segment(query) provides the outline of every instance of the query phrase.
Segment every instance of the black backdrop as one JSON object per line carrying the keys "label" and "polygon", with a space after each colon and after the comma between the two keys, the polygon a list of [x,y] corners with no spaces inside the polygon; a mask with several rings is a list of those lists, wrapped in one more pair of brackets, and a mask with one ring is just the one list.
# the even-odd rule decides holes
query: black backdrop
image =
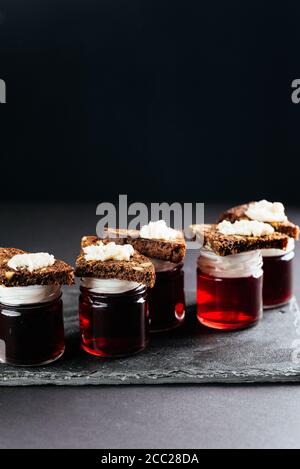
{"label": "black backdrop", "polygon": [[238,201],[262,197],[298,203],[298,171],[294,169],[299,157],[299,128],[300,106],[291,103],[291,80],[300,77],[300,2],[275,2],[259,0],[194,0],[0,0],[0,77],[7,83],[7,104],[0,104],[1,168],[1,200],[45,199],[102,201],[115,198],[119,193],[127,193],[132,200]]}

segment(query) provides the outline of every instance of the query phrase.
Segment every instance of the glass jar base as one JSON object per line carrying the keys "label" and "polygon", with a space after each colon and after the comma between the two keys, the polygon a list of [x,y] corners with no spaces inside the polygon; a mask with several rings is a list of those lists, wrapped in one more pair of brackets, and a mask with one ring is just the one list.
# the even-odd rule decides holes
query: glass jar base
{"label": "glass jar base", "polygon": [[11,366],[22,367],[33,367],[49,365],[55,362],[61,358],[64,354],[65,350],[65,348],[61,351],[55,356],[47,360],[37,362],[23,363],[8,358],[4,359],[6,360],[0,359],[0,363],[6,364]]}
{"label": "glass jar base", "polygon": [[[226,314],[226,320],[219,319],[217,320],[212,318],[200,316],[198,313],[197,317],[198,321],[203,325],[209,328],[227,331],[230,331],[246,329],[254,326],[258,323],[260,318],[253,320],[253,318],[244,319],[243,321],[239,320],[234,320],[234,317],[230,320],[228,312]],[[237,317],[238,313],[235,312],[234,315],[235,319]]]}
{"label": "glass jar base", "polygon": [[129,350],[122,352],[113,352],[102,349],[100,349],[94,350],[96,349],[83,344],[81,344],[81,348],[88,354],[95,357],[100,358],[123,358],[132,356],[142,352],[147,346],[148,342],[141,347],[130,350]]}
{"label": "glass jar base", "polygon": [[292,297],[282,302],[277,304],[271,305],[264,305],[263,308],[265,310],[270,310],[280,308],[286,306],[292,301],[293,297]]}
{"label": "glass jar base", "polygon": [[184,321],[184,317],[183,319],[171,325],[163,326],[158,326],[160,325],[154,326],[156,325],[152,326],[151,325],[150,323],[150,333],[162,333],[174,330],[178,328],[183,325]]}

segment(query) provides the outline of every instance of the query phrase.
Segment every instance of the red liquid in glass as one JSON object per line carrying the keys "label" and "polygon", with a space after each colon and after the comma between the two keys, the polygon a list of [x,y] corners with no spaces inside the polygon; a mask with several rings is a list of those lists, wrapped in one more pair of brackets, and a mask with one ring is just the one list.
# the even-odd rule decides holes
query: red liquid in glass
{"label": "red liquid in glass", "polygon": [[226,330],[243,329],[255,324],[261,318],[262,312],[262,295],[263,275],[259,278],[252,277],[238,278],[217,278],[202,273],[198,267],[197,274],[197,316],[200,323],[212,328]]}
{"label": "red liquid in glass", "polygon": [[263,285],[263,304],[265,308],[270,308],[286,304],[293,297],[293,265],[294,251],[281,256],[271,257],[263,257],[264,282]]}
{"label": "red liquid in glass", "polygon": [[10,306],[0,305],[0,361],[5,363],[24,366],[29,366],[49,363],[59,358],[63,353],[65,348],[64,341],[64,329],[62,309],[62,301],[60,298],[52,302],[34,305]]}
{"label": "red liquid in glass", "polygon": [[150,323],[150,328],[151,332],[157,332],[170,330],[175,328],[182,324],[185,317],[185,306],[184,283],[184,272],[182,271],[183,263],[173,266],[167,270],[156,270],[156,280],[154,288],[148,290],[149,301]]}
{"label": "red liquid in glass", "polygon": [[87,353],[101,357],[114,357],[130,355],[138,352],[144,349],[148,343],[149,333],[149,318],[146,287],[142,286],[133,290],[120,294],[101,294],[91,293],[87,288],[81,287],[81,293],[79,303],[79,312],[81,336],[81,346]]}

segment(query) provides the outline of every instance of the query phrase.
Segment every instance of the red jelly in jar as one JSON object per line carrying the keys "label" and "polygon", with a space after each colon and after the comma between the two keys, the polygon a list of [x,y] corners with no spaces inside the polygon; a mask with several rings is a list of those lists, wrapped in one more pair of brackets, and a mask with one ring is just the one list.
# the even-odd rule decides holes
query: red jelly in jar
{"label": "red jelly in jar", "polygon": [[290,239],[288,249],[284,251],[274,249],[262,250],[263,260],[264,279],[263,286],[263,304],[265,309],[267,309],[281,306],[289,302],[293,295],[293,267],[295,254],[294,250],[295,244],[293,239]]}
{"label": "red jelly in jar", "polygon": [[261,319],[263,310],[262,303],[262,290],[263,282],[262,257],[260,251],[249,252],[222,257],[217,255],[211,251],[202,248],[198,259],[197,280],[197,316],[200,323],[211,328],[226,330],[233,330],[246,328],[255,324]]}
{"label": "red jelly in jar", "polygon": [[155,267],[156,277],[155,286],[148,292],[149,298],[150,330],[152,332],[158,332],[167,331],[175,328],[183,323],[185,316],[184,274],[183,270],[183,262],[176,264],[169,262],[155,259],[151,259]]}
{"label": "red jelly in jar", "polygon": [[89,354],[100,357],[112,357],[127,356],[141,351],[146,347],[149,337],[149,317],[147,299],[147,290],[146,286],[125,281],[120,281],[116,279],[109,280],[87,279],[82,279],[81,292],[79,303],[79,315],[80,321],[81,343],[82,348]]}
{"label": "red jelly in jar", "polygon": [[[14,365],[25,366],[41,365],[53,362],[62,356],[65,350],[64,337],[63,310],[60,288],[52,286],[29,286],[31,287],[1,287],[0,322],[0,362]],[[5,288],[6,292],[1,290]]]}

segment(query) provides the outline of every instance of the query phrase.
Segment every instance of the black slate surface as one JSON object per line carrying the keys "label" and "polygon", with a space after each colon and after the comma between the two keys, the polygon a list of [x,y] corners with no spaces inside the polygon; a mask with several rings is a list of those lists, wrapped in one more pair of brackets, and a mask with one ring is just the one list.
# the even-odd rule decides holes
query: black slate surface
{"label": "black slate surface", "polygon": [[300,310],[295,299],[285,308],[265,312],[263,321],[257,326],[247,330],[238,332],[222,332],[210,330],[199,325],[195,318],[194,293],[187,294],[188,304],[187,319],[185,325],[175,331],[164,334],[153,335],[148,349],[133,357],[114,360],[92,358],[79,349],[79,337],[77,313],[78,289],[74,287],[65,291],[64,296],[65,308],[66,352],[63,358],[51,365],[37,368],[18,368],[0,364],[0,385],[7,386],[46,385],[78,385],[131,384],[194,383],[287,382],[300,381]]}

